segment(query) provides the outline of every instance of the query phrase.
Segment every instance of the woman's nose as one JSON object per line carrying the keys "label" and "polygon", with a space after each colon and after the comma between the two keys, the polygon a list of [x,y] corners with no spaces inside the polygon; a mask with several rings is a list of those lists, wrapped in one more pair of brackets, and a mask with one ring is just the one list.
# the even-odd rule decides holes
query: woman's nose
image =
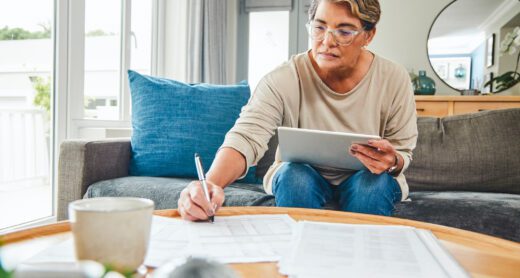
{"label": "woman's nose", "polygon": [[328,29],[324,35],[323,42],[323,44],[329,46],[333,46],[337,45],[337,43],[335,39],[333,31],[329,30]]}

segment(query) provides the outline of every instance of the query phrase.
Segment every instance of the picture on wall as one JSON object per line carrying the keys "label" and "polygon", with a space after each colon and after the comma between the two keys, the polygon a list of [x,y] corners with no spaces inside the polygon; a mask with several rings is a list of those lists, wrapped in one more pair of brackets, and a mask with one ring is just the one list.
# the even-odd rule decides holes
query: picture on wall
{"label": "picture on wall", "polygon": [[466,90],[470,89],[471,75],[471,66],[472,60],[471,56],[463,57],[455,56],[457,57],[430,57],[430,61],[433,69],[440,79],[444,81],[447,85],[455,89],[460,90]]}
{"label": "picture on wall", "polygon": [[448,70],[449,72],[448,65],[449,65],[448,62],[439,62],[441,63],[434,64],[434,69],[435,71],[441,79],[445,79],[448,78]]}
{"label": "picture on wall", "polygon": [[494,65],[494,47],[495,35],[494,33],[487,39],[486,48],[486,67],[490,67]]}

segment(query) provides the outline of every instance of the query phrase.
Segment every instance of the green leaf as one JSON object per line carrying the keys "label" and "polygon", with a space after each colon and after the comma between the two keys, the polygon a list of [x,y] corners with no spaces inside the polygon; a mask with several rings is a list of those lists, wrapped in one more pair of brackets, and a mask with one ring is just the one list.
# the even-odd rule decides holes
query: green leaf
{"label": "green leaf", "polygon": [[13,271],[8,271],[4,269],[2,264],[1,257],[0,260],[0,278],[9,278],[13,276]]}
{"label": "green leaf", "polygon": [[105,272],[102,277],[105,277],[108,273],[114,271],[112,272],[117,272],[121,274],[125,277],[128,278],[132,278],[134,273],[134,271],[130,270],[117,271],[115,267],[109,264],[105,264]]}

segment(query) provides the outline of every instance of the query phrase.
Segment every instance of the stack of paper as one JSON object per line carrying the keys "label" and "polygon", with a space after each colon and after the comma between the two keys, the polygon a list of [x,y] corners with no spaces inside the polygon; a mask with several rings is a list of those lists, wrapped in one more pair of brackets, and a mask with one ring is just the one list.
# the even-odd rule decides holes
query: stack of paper
{"label": "stack of paper", "polygon": [[280,273],[299,278],[312,277],[344,277],[348,276],[357,277],[469,277],[466,273],[448,253],[444,251],[431,232],[404,226],[390,226],[338,224],[302,221],[295,225],[294,235],[291,245],[291,250],[279,263]]}
{"label": "stack of paper", "polygon": [[[453,258],[445,251],[430,231],[403,226],[360,225],[302,221],[297,223],[287,215],[249,215],[222,217],[217,217],[214,223],[204,222],[190,222],[177,219],[153,216],[150,246],[145,261],[145,266],[158,267],[168,262],[180,261],[190,256],[206,258],[224,263],[237,263],[279,261],[279,269],[282,274],[300,278],[317,277],[469,277]],[[29,260],[29,262],[74,262],[73,241],[71,239],[51,247]]]}

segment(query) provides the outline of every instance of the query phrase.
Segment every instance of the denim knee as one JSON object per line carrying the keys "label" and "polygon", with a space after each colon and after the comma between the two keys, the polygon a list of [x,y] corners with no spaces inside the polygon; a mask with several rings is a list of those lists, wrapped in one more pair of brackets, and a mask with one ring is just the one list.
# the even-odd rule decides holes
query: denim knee
{"label": "denim knee", "polygon": [[366,170],[360,170],[340,185],[340,206],[342,210],[354,212],[382,215],[388,216],[392,214],[395,207],[395,203],[399,202],[401,198],[401,190],[398,183],[393,177],[386,173],[378,174],[373,174]]}
{"label": "denim knee", "polygon": [[309,164],[291,163],[284,163],[274,177],[272,187],[275,200],[277,206],[290,207],[317,208],[322,208],[332,195],[332,190],[324,178],[313,168]]}

